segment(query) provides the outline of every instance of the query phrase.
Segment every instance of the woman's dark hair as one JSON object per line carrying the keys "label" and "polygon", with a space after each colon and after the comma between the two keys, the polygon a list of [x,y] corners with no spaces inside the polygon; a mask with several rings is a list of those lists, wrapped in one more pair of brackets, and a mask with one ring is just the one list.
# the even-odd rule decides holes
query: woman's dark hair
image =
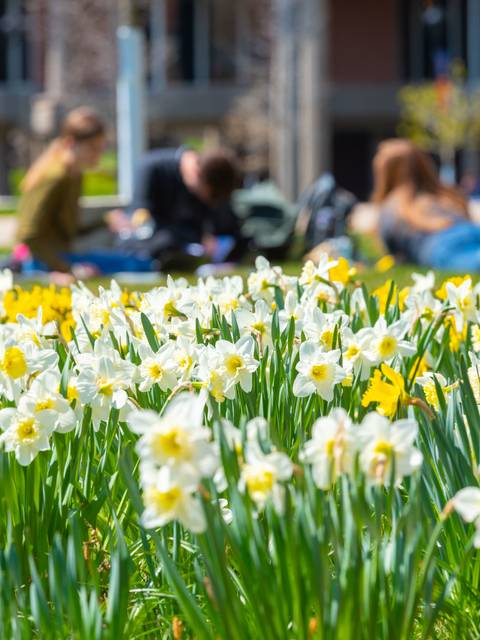
{"label": "woman's dark hair", "polygon": [[210,197],[213,202],[224,202],[228,200],[234,190],[238,185],[238,170],[234,155],[227,150],[220,149],[205,153],[200,156],[199,171],[199,179],[208,189],[210,193]]}
{"label": "woman's dark hair", "polygon": [[445,223],[445,217],[436,215],[430,203],[435,201],[453,210],[468,219],[468,211],[466,201],[460,192],[454,188],[443,184],[440,180],[435,166],[431,158],[411,141],[399,138],[386,140],[380,143],[373,162],[374,174],[374,189],[371,200],[381,206],[390,196],[395,195],[398,202],[398,213],[408,224],[417,229],[428,232],[439,230]]}

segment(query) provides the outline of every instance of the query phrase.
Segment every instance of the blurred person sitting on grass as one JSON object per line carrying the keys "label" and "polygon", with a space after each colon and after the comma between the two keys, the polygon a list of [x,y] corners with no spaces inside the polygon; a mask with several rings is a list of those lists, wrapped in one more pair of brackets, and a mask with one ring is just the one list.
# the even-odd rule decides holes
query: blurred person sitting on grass
{"label": "blurred person sitting on grass", "polygon": [[[96,167],[106,146],[106,130],[104,122],[92,108],[83,106],[71,111],[64,120],[59,137],[54,140],[29,169],[21,185],[22,195],[19,203],[18,216],[17,244],[13,253],[13,260],[19,262],[24,273],[40,270],[50,271],[52,281],[58,284],[68,284],[77,278],[86,278],[104,273],[112,273],[118,271],[142,271],[150,269],[151,260],[108,250],[93,250],[83,253],[74,253],[73,248],[74,239],[81,233],[87,233],[105,224],[103,218],[86,227],[79,227],[79,200],[81,195],[83,171]],[[109,226],[116,231],[117,222],[115,215],[109,219]]]}
{"label": "blurred person sitting on grass", "polygon": [[379,206],[379,227],[380,233],[390,253],[406,261],[429,267],[460,272],[480,272],[480,227],[471,221],[466,201],[459,191],[440,182],[436,168],[430,157],[407,139],[392,139],[381,142],[373,161],[374,185],[372,201]]}
{"label": "blurred person sitting on grass", "polygon": [[135,251],[147,251],[160,267],[181,261],[189,256],[205,257],[215,262],[240,259],[244,246],[237,220],[230,206],[230,198],[237,185],[238,173],[235,159],[229,151],[221,149],[201,153],[181,147],[177,149],[157,149],[147,152],[140,161],[136,175],[133,198],[129,211],[133,229],[139,223],[150,222],[152,229],[149,237],[127,240],[127,246],[132,246]]}

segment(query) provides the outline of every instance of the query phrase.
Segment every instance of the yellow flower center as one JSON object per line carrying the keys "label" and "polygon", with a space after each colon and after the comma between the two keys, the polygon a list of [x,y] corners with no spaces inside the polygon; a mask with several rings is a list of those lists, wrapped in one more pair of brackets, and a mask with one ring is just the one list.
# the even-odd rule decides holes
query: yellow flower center
{"label": "yellow flower center", "polygon": [[153,380],[157,380],[161,379],[164,373],[164,372],[163,368],[157,363],[153,363],[155,364],[150,365],[148,369],[149,375]]}
{"label": "yellow flower center", "polygon": [[35,406],[35,411],[37,412],[45,410],[52,409],[54,406],[54,401],[52,398],[48,398],[44,400],[37,402]]}
{"label": "yellow flower center", "polygon": [[252,324],[252,329],[263,335],[264,334],[266,333],[266,327],[265,323],[259,321]]}
{"label": "yellow flower center", "polygon": [[473,306],[473,297],[471,294],[467,294],[467,295],[460,299],[459,304],[460,309],[463,311],[467,310]]}
{"label": "yellow flower center", "polygon": [[394,337],[390,336],[384,336],[380,341],[378,346],[378,350],[380,354],[383,359],[388,359],[394,355],[396,351],[397,347],[397,341]]}
{"label": "yellow flower center", "polygon": [[154,487],[148,488],[145,493],[145,502],[150,506],[154,507],[155,510],[159,512],[168,512],[173,510],[177,506],[181,499],[182,495],[181,489],[177,486],[174,486],[164,492]]}
{"label": "yellow flower center", "polygon": [[336,440],[333,438],[329,438],[325,443],[325,452],[327,456],[327,457],[332,458],[334,454]]}
{"label": "yellow flower center", "polygon": [[176,308],[175,309],[174,301],[170,301],[165,304],[164,309],[164,316],[166,319],[170,319],[170,318],[175,316],[178,315],[178,312]]}
{"label": "yellow flower center", "polygon": [[239,354],[228,355],[225,361],[225,366],[229,375],[233,376],[237,374],[239,370],[243,367],[244,363],[242,358]]}
{"label": "yellow flower center", "polygon": [[233,298],[226,302],[225,307],[225,311],[234,310],[238,309],[239,303],[238,299],[234,298]]}
{"label": "yellow flower center", "polygon": [[193,363],[191,356],[187,355],[183,355],[185,356],[180,356],[177,361],[179,366],[182,370],[187,371],[189,370]]}
{"label": "yellow flower center", "polygon": [[104,378],[99,378],[97,381],[97,385],[99,393],[106,396],[112,396],[113,392],[113,382],[109,381]]}
{"label": "yellow flower center", "polygon": [[313,365],[310,372],[311,377],[317,382],[322,382],[327,380],[329,372],[329,367],[325,363],[320,365]]}
{"label": "yellow flower center", "polygon": [[322,291],[318,293],[317,292],[316,298],[317,302],[328,302],[330,297],[329,293],[326,291]]}
{"label": "yellow flower center", "polygon": [[79,398],[78,390],[76,386],[72,385],[68,385],[66,395],[68,400],[71,402],[74,400],[78,400]]}
{"label": "yellow flower center", "polygon": [[428,320],[432,320],[434,316],[434,314],[433,310],[429,307],[425,307],[422,314],[424,319]]}
{"label": "yellow flower center", "polygon": [[210,392],[213,397],[217,402],[221,403],[225,399],[223,382],[222,378],[216,371],[212,371],[210,375]]}
{"label": "yellow flower center", "polygon": [[10,347],[5,350],[4,356],[1,367],[6,374],[11,378],[15,379],[24,375],[27,371],[27,363],[23,351],[15,345],[14,347]]}
{"label": "yellow flower center", "polygon": [[376,456],[380,456],[389,457],[393,450],[393,446],[390,442],[383,440],[378,440],[376,443],[373,451]]}
{"label": "yellow flower center", "polygon": [[16,430],[18,439],[23,442],[30,441],[34,439],[37,434],[37,429],[35,425],[35,420],[32,418],[28,418],[18,423]]}
{"label": "yellow flower center", "polygon": [[248,476],[246,483],[248,490],[250,494],[260,493],[261,494],[266,494],[270,493],[273,487],[274,481],[274,476],[272,471],[267,469],[262,469],[255,472]]}
{"label": "yellow flower center", "polygon": [[261,290],[265,291],[266,290],[270,287],[269,282],[265,279],[264,278],[261,282],[260,286]]}
{"label": "yellow flower center", "polygon": [[353,344],[351,344],[348,348],[345,354],[345,357],[350,360],[353,359],[360,354],[361,350],[357,345]]}
{"label": "yellow flower center", "polygon": [[160,457],[165,457],[184,458],[188,457],[189,448],[181,428],[177,427],[172,427],[171,429],[165,432],[158,433],[153,436],[152,443],[152,448],[155,454]]}
{"label": "yellow flower center", "polygon": [[331,349],[333,345],[333,339],[334,335],[332,330],[328,329],[322,332],[320,339],[321,343],[328,348]]}

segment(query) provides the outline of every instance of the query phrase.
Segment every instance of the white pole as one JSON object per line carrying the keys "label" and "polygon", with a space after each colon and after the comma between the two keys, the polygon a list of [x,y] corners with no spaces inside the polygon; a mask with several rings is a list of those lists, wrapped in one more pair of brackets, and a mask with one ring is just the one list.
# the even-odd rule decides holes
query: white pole
{"label": "white pole", "polygon": [[118,54],[117,107],[117,141],[118,163],[119,195],[128,201],[132,199],[135,169],[145,148],[145,114],[144,110],[145,78],[143,60],[144,53],[143,36],[140,30],[129,26],[120,26],[117,32]]}

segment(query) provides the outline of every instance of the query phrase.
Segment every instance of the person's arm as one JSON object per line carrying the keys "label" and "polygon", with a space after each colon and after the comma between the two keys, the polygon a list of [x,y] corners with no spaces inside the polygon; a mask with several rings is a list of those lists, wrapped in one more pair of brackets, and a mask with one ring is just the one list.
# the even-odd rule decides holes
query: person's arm
{"label": "person's arm", "polygon": [[18,240],[28,246],[34,258],[42,262],[52,271],[68,272],[70,268],[69,264],[59,256],[57,247],[52,244],[51,236],[45,235],[45,230],[50,228],[54,225],[58,225],[57,215],[62,203],[63,189],[62,181],[47,181],[43,184],[37,186],[33,192],[26,194],[22,200],[19,212],[20,216]]}
{"label": "person's arm", "polygon": [[138,210],[145,210],[152,214],[156,207],[155,196],[155,178],[156,168],[154,163],[150,157],[141,160],[138,167],[135,175],[133,195],[131,203],[128,209],[129,214],[133,215]]}

